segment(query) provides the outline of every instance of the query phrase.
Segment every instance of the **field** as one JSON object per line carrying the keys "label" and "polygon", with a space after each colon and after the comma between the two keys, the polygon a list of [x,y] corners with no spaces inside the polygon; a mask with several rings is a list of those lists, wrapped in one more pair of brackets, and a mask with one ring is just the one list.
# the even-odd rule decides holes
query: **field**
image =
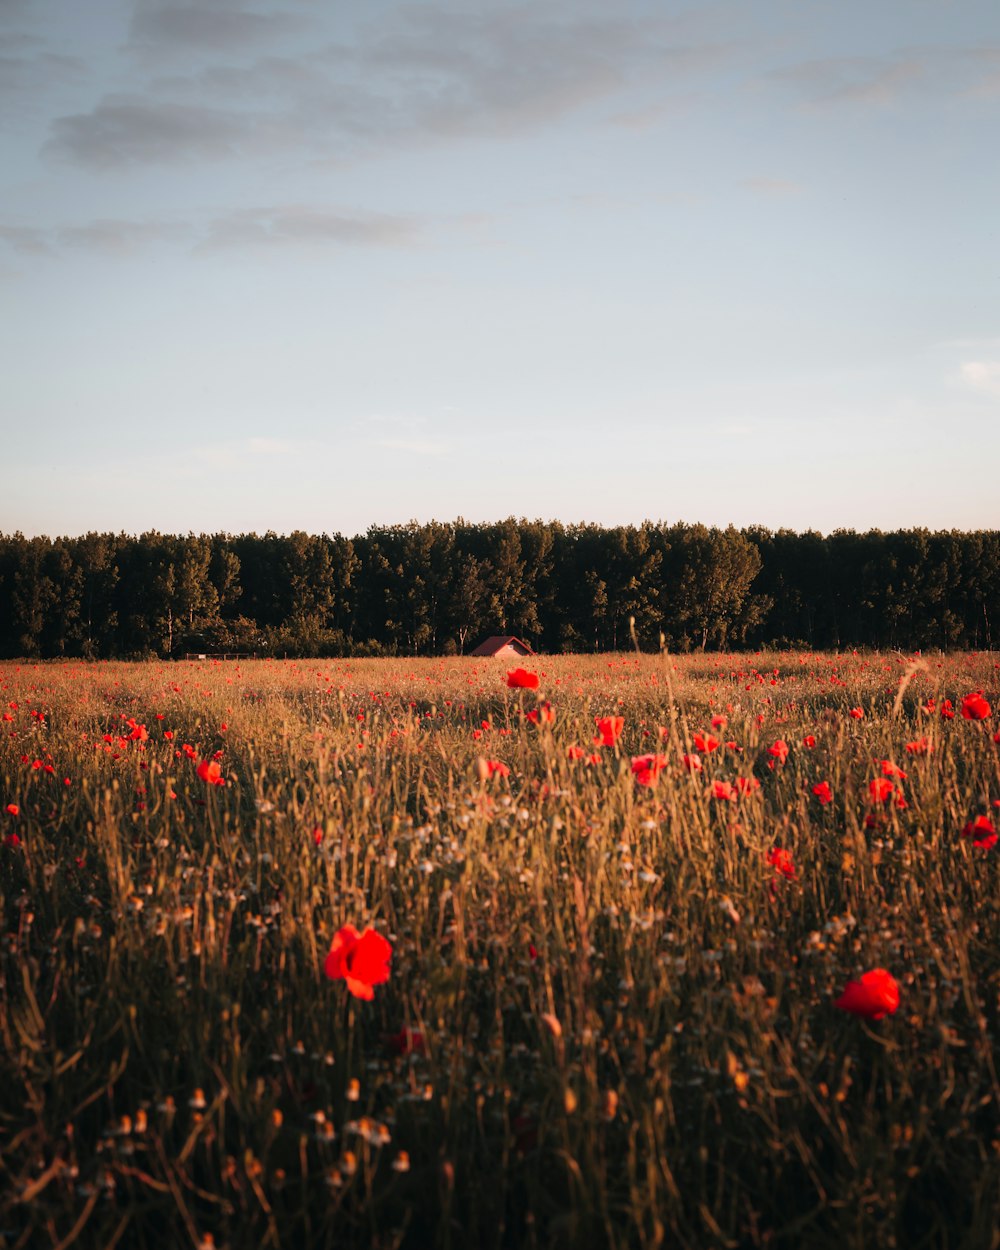
{"label": "field", "polygon": [[1000,1243],[1000,944],[998,668],[995,655],[780,655],[536,657],[525,663],[539,687],[510,686],[502,659],[0,665],[0,872],[3,978],[0,994],[0,1247],[398,1247],[997,1247]]}

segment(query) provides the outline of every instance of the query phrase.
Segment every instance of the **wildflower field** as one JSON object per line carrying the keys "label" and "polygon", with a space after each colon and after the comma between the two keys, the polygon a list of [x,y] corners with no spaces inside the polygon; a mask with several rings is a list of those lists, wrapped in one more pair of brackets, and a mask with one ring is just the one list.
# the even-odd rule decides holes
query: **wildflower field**
{"label": "wildflower field", "polygon": [[1000,669],[996,655],[800,654],[529,657],[523,667],[476,659],[0,665],[0,1048],[0,1247],[384,1247],[997,1247],[1000,1243],[1000,846]]}

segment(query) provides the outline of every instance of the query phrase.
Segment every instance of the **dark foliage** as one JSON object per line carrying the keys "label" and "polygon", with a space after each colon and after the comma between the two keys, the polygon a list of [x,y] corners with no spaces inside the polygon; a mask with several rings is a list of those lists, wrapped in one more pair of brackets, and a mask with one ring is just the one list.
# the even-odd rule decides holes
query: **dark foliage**
{"label": "dark foliage", "polygon": [[439,523],[370,528],[364,535],[225,535],[97,534],[55,539],[0,535],[0,656],[116,658],[182,655],[188,651],[253,653],[259,655],[452,654],[465,652],[487,634],[515,633],[540,651],[604,651],[630,647],[632,624],[641,647],[653,650],[662,638],[672,649],[757,647],[774,644],[816,648],[990,648],[992,621],[1000,609],[1000,531],[836,531],[831,535],[658,523],[609,528],[509,518],[493,524]]}

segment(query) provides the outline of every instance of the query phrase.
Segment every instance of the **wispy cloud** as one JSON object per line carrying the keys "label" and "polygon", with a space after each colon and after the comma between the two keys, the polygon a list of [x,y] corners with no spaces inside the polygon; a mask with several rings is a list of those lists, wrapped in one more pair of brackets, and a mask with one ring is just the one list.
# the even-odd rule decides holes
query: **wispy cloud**
{"label": "wispy cloud", "polygon": [[372,213],[352,213],[301,206],[285,206],[242,210],[213,221],[201,246],[212,251],[234,247],[287,245],[410,246],[419,239],[422,227],[418,220],[407,216]]}
{"label": "wispy cloud", "polygon": [[964,386],[973,391],[994,399],[1000,399],[1000,359],[995,360],[978,360],[962,362],[959,369],[959,379]]}
{"label": "wispy cloud", "polygon": [[1000,94],[1000,43],[993,47],[985,46],[970,50],[966,53],[966,59],[969,69],[967,76],[966,93],[973,96],[991,97]]}
{"label": "wispy cloud", "polygon": [[[293,142],[327,158],[354,157],[403,143],[437,142],[470,136],[507,136],[552,124],[582,108],[610,101],[626,89],[643,88],[656,97],[647,107],[655,110],[665,91],[730,54],[730,45],[718,42],[695,45],[679,41],[672,23],[660,18],[588,14],[551,2],[458,9],[436,4],[412,5],[382,13],[361,26],[354,43],[328,43],[294,53],[277,47],[266,56],[242,62],[239,55],[269,29],[275,15],[242,5],[203,3],[154,5],[137,11],[132,32],[154,46],[181,43],[203,50],[210,60],[183,77],[159,76],[138,93],[105,96],[89,110],[58,118],[53,123],[47,151],[81,164],[101,167],[215,158],[262,153]],[[290,15],[282,28],[293,29],[299,17]],[[233,52],[232,62],[219,59],[222,50]]]}
{"label": "wispy cloud", "polygon": [[102,219],[47,228],[0,223],[0,240],[22,255],[51,257],[70,250],[125,257],[149,248],[161,246],[181,246],[200,253],[240,248],[279,247],[408,247],[422,240],[430,224],[420,217],[305,205],[289,205],[245,209],[202,223],[181,221]]}
{"label": "wispy cloud", "polygon": [[290,13],[261,12],[258,7],[212,3],[202,0],[198,3],[176,3],[171,0],[155,0],[154,3],[140,3],[133,16],[130,33],[132,46],[141,50],[160,50],[176,46],[188,50],[192,48],[221,51],[267,42],[282,34],[300,30],[304,24],[302,17]]}
{"label": "wispy cloud", "polygon": [[8,48],[8,54],[0,56],[0,94],[5,96],[37,93],[40,81],[48,88],[59,82],[79,80],[85,68],[85,64],[80,58],[48,52],[37,52],[30,55],[13,56],[9,54],[10,46],[5,36],[4,41]]}
{"label": "wispy cloud", "polygon": [[189,243],[197,237],[197,231],[189,224],[176,221],[97,219],[84,223],[78,223],[49,228],[38,228],[0,223],[0,237],[14,250],[26,255],[53,257],[64,251],[96,252],[108,256],[126,256],[153,246]]}
{"label": "wispy cloud", "polygon": [[37,228],[0,224],[0,240],[4,241],[15,251],[25,255],[42,256],[51,255],[53,250],[49,232]]}
{"label": "wispy cloud", "polygon": [[697,97],[689,93],[674,94],[670,99],[658,101],[633,109],[628,109],[614,113],[608,119],[611,125],[622,129],[639,132],[651,129],[660,124],[683,116],[696,101]]}
{"label": "wispy cloud", "polygon": [[29,13],[30,0],[0,0],[0,26],[17,21]]}
{"label": "wispy cloud", "polygon": [[245,151],[252,135],[256,133],[255,146],[266,145],[273,126],[265,118],[257,119],[244,113],[194,104],[153,101],[131,96],[110,96],[101,101],[91,112],[55,118],[45,150],[52,155],[99,168],[226,157]]}
{"label": "wispy cloud", "polygon": [[804,60],[770,71],[767,78],[792,90],[808,105],[818,107],[844,105],[886,107],[912,100],[993,94],[1000,89],[1000,44],[977,46],[922,46],[906,47],[878,55],[821,57]]}
{"label": "wispy cloud", "polygon": [[68,226],[55,231],[55,238],[60,246],[115,255],[129,254],[150,246],[189,242],[195,231],[185,223],[155,221],[134,221],[111,219],[99,219],[86,224]]}
{"label": "wispy cloud", "polygon": [[885,57],[865,56],[815,58],[771,72],[770,78],[790,87],[810,104],[887,104],[896,99],[905,88],[913,85],[924,76],[925,69],[923,59],[915,55],[893,54]]}

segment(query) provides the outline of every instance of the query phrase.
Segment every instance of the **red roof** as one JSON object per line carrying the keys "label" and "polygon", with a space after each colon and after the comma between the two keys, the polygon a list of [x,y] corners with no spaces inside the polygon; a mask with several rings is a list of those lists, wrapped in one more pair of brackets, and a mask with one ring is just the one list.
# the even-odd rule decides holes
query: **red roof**
{"label": "red roof", "polygon": [[515,636],[491,636],[468,654],[472,656],[493,656],[503,653],[522,655],[529,655],[533,654],[530,647]]}

